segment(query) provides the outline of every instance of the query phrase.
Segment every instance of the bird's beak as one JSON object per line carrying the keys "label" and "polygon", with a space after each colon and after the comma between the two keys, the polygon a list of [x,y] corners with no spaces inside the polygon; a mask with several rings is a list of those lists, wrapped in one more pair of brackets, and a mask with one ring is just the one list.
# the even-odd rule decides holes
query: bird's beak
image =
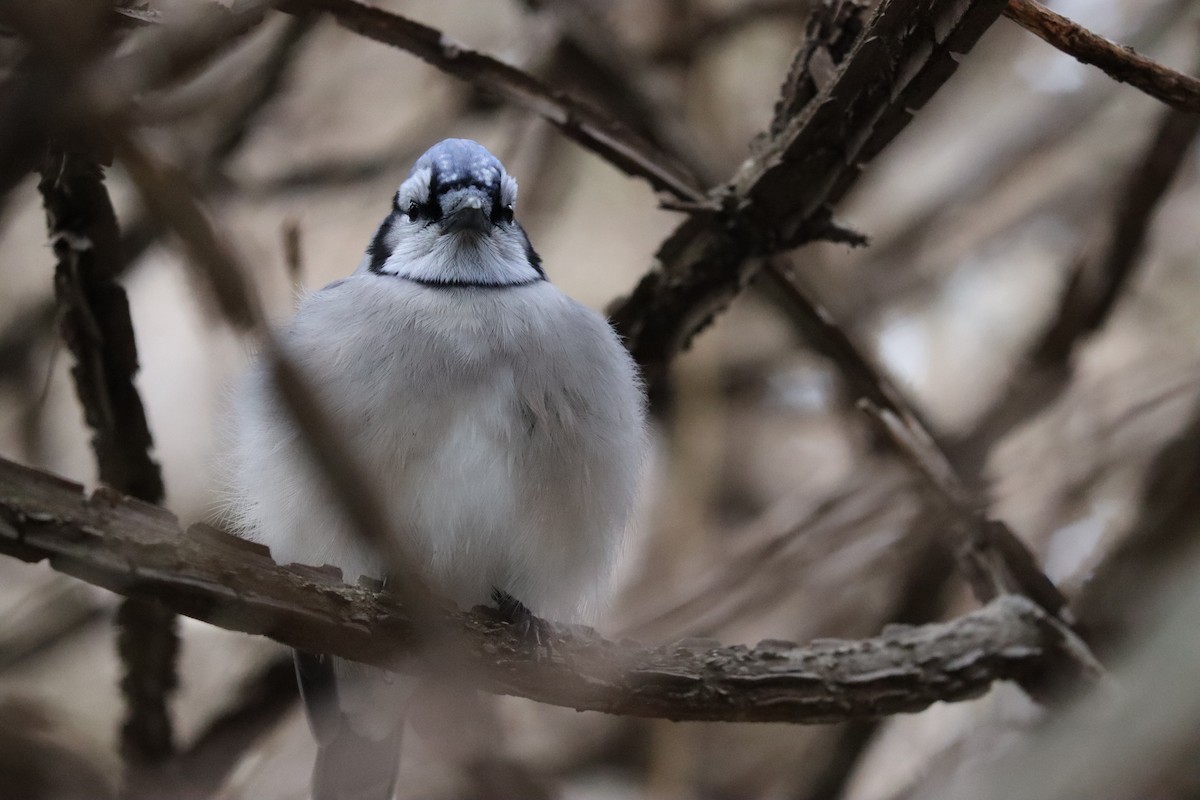
{"label": "bird's beak", "polygon": [[459,206],[444,217],[441,224],[441,230],[443,234],[452,232],[467,231],[485,232],[492,227],[491,221],[483,206],[483,201],[479,197],[468,196]]}

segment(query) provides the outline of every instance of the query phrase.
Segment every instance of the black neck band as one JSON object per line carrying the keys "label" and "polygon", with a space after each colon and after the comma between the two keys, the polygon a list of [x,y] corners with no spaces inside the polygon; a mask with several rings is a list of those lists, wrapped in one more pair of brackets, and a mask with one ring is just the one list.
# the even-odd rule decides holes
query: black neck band
{"label": "black neck band", "polygon": [[[482,282],[459,280],[445,280],[418,278],[410,276],[392,275],[394,277],[424,286],[437,289],[465,288],[492,289],[512,288],[526,286],[546,281],[545,276],[541,275],[523,281],[502,283],[496,282]],[[389,273],[380,273],[386,275]]]}

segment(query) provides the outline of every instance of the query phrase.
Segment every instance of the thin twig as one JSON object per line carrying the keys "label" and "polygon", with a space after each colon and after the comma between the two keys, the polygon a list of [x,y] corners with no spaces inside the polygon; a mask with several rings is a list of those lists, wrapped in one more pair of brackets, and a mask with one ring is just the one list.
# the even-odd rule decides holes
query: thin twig
{"label": "thin twig", "polygon": [[796,0],[747,0],[728,9],[697,11],[697,17],[680,19],[665,40],[657,45],[649,55],[650,59],[660,62],[677,62],[690,60],[721,39],[731,37],[751,26],[775,18],[801,23],[810,10],[810,4]]}
{"label": "thin twig", "polygon": [[1102,647],[1114,649],[1148,626],[1159,609],[1152,600],[1173,564],[1196,559],[1200,513],[1200,494],[1194,489],[1200,481],[1200,402],[1196,402],[1184,428],[1168,440],[1151,462],[1145,477],[1135,517],[1120,542],[1107,553],[1082,589],[1077,605],[1081,620]]}
{"label": "thin twig", "polygon": [[534,112],[556,126],[568,137],[595,151],[611,163],[632,174],[647,179],[655,188],[683,198],[702,200],[704,195],[697,189],[694,179],[668,157],[621,125],[561,91],[553,89],[527,73],[455,42],[442,32],[399,15],[351,0],[280,0],[279,9],[292,13],[326,12],[331,14],[339,24],[364,36],[406,50],[443,71],[503,97]]}
{"label": "thin twig", "polygon": [[[685,124],[682,113],[665,112],[666,98],[653,95],[646,85],[653,69],[640,55],[622,45],[622,36],[608,18],[590,5],[572,0],[525,0],[525,4],[554,19],[559,36],[550,61],[540,73],[561,86],[579,87],[599,108],[646,138],[707,187],[721,178],[711,167],[711,160],[701,157],[702,140],[693,125]],[[661,207],[680,210],[685,206],[712,204],[675,195],[662,198]]]}
{"label": "thin twig", "polygon": [[[488,608],[461,613],[439,608],[443,627],[457,632],[454,655],[471,669],[471,680],[479,689],[582,710],[681,720],[827,722],[920,710],[931,703],[976,697],[997,680],[1031,678],[1063,655],[1061,631],[1035,603],[1007,595],[955,621],[917,627],[893,626],[877,638],[857,641],[817,641],[804,648],[788,642],[766,641],[753,648],[692,640],[656,648],[606,641],[586,627],[554,627],[552,651],[548,659]],[[47,560],[57,569],[121,593],[158,598],[174,610],[229,629],[266,635],[292,647],[321,650],[349,659],[393,669],[447,669],[443,660],[434,665],[397,661],[398,653],[411,652],[417,634],[410,611],[389,593],[341,584],[326,572],[298,566],[282,567],[271,562],[264,548],[199,525],[182,536],[173,517],[158,509],[104,493],[86,499],[79,486],[0,458],[0,552],[27,560]]]}
{"label": "thin twig", "polygon": [[304,42],[315,26],[316,16],[293,18],[273,42],[266,56],[255,70],[250,89],[234,111],[225,121],[212,140],[205,166],[211,170],[222,164],[239,150],[261,116],[264,109],[282,90],[289,70]]}
{"label": "thin twig", "polygon": [[953,519],[961,563],[977,596],[984,602],[1007,592],[1027,596],[1068,627],[1073,621],[1064,596],[1041,570],[1031,552],[1004,522],[987,518],[917,414],[881,371],[877,369],[811,294],[783,260],[772,261],[766,274],[787,300],[813,348],[830,358],[860,398],[859,405],[874,419],[907,463],[921,476]]}
{"label": "thin twig", "polygon": [[1111,213],[1100,216],[1087,246],[1075,260],[1055,311],[1042,333],[1033,340],[1004,389],[978,417],[968,433],[947,445],[951,460],[976,490],[984,486],[983,469],[996,444],[1020,425],[1036,416],[1060,398],[1075,374],[1073,355],[1084,341],[1107,323],[1123,292],[1138,269],[1153,218],[1200,131],[1200,115],[1167,108],[1146,147],[1116,187]]}
{"label": "thin twig", "polygon": [[1034,0],[1009,0],[1004,14],[1022,27],[1068,55],[1085,64],[1096,66],[1116,81],[1126,83],[1163,102],[1182,111],[1200,112],[1200,79],[1184,74],[1137,53],[1131,48],[1120,46],[1086,29],[1069,19],[1047,8]]}

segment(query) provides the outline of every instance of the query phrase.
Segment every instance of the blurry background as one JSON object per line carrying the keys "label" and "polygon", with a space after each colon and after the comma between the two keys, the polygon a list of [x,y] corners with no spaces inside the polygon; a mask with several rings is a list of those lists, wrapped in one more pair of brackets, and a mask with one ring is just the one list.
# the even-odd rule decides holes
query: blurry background
{"label": "blurry background", "polygon": [[[1146,495],[1147,478],[1166,446],[1195,443],[1200,291],[1200,165],[1186,158],[1152,217],[1145,246],[1107,324],[1075,347],[1065,387],[1013,423],[996,424],[996,403],[1050,317],[1073,264],[1103,246],[1131,174],[1148,149],[1165,108],[1000,20],[906,131],[873,163],[836,217],[872,237],[865,250],[821,243],[795,252],[791,261],[835,315],[899,382],[952,452],[986,476],[994,513],[1013,525],[1072,599],[1164,499]],[[925,513],[910,472],[879,452],[832,366],[811,351],[768,293],[752,287],[677,360],[639,515],[621,563],[619,597],[601,630],[654,643],[701,635],[727,642],[873,636],[888,622],[925,622],[973,607],[936,520]],[[299,296],[353,270],[413,158],[444,136],[476,138],[497,154],[522,185],[518,213],[557,286],[598,310],[631,289],[676,221],[644,183],[621,174],[524,111],[501,104],[408,55],[322,22],[274,15],[206,71],[146,103],[153,148],[202,186],[214,221],[246,263],[273,315],[286,318]],[[581,714],[508,698],[494,700],[495,729],[488,752],[450,758],[408,738],[401,797],[786,798],[869,800],[923,795],[972,759],[984,758],[1037,721],[1038,708],[1007,684],[981,699],[876,723],[823,726],[680,724]],[[808,16],[804,0],[576,0],[379,2],[580,94],[685,153],[708,185],[732,175],[765,125]],[[105,797],[118,778],[119,670],[111,618],[117,598],[45,569],[0,559],[0,777],[53,764],[63,797]],[[172,240],[157,233],[118,166],[108,178],[131,258],[126,275],[142,368],[138,381],[164,473],[168,507],[184,521],[219,521],[220,419],[226,388],[250,355],[188,275]],[[314,749],[293,692],[286,653],[276,644],[182,620],[181,684],[173,700],[177,737],[200,798],[304,798]],[[54,323],[52,254],[35,179],[28,179],[0,207],[0,455],[94,484],[94,460]],[[1195,68],[1197,5],[1183,0],[1062,0],[1052,6],[1090,28],[1186,72]],[[614,100],[597,60],[632,77],[654,117]],[[1187,486],[1172,488],[1169,502],[1193,502]]]}

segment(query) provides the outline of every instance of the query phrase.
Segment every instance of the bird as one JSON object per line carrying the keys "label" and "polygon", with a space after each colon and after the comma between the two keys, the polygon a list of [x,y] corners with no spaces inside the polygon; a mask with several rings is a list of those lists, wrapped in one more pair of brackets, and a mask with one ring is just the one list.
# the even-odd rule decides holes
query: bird
{"label": "bird", "polygon": [[[354,272],[308,295],[276,334],[281,349],[305,377],[385,505],[391,529],[429,589],[464,608],[491,604],[515,623],[531,618],[587,622],[603,604],[635,503],[648,448],[645,393],[636,364],[605,317],[555,288],[515,214],[518,183],[488,149],[469,139],[445,139],[415,160]],[[242,535],[268,545],[276,562],[336,566],[350,583],[358,576],[387,581],[386,562],[351,526],[283,404],[264,358],[250,367],[232,392],[229,508]],[[405,703],[414,690],[412,680],[321,654],[295,651],[296,673],[318,750],[311,783],[314,800],[382,800],[395,794]]]}

